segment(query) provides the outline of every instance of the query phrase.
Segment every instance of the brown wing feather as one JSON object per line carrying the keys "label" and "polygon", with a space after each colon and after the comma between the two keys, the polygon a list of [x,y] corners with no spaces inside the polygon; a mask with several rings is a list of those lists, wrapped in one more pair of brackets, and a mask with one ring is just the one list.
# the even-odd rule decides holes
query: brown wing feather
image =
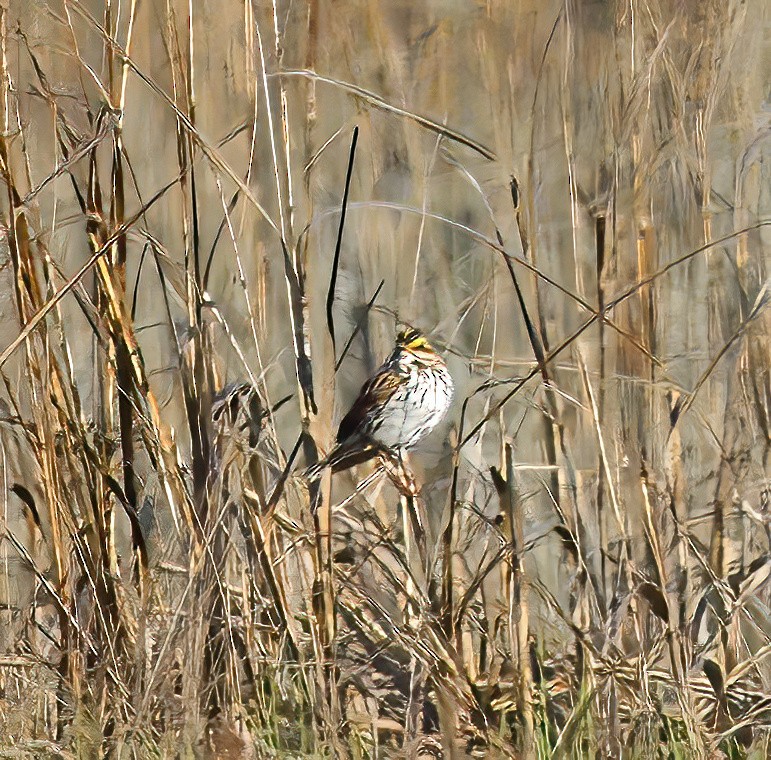
{"label": "brown wing feather", "polygon": [[386,401],[403,380],[401,376],[390,368],[383,367],[379,372],[363,385],[358,397],[348,412],[341,421],[337,436],[337,442],[342,443],[361,431],[366,418],[372,408],[380,405]]}

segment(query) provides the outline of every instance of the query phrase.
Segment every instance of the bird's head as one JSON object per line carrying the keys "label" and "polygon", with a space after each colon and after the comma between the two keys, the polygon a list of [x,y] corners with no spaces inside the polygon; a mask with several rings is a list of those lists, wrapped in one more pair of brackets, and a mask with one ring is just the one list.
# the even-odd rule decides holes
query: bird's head
{"label": "bird's head", "polygon": [[397,339],[397,345],[401,348],[414,353],[427,352],[434,352],[434,349],[423,334],[413,328],[407,328],[398,333]]}

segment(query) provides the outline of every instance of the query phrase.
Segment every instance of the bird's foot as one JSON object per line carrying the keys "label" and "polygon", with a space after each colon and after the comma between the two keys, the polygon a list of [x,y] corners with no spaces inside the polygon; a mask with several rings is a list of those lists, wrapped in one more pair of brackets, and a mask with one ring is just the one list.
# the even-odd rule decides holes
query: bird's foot
{"label": "bird's foot", "polygon": [[388,476],[399,491],[407,496],[417,497],[420,492],[419,487],[413,474],[400,454],[389,452],[381,455],[381,460]]}

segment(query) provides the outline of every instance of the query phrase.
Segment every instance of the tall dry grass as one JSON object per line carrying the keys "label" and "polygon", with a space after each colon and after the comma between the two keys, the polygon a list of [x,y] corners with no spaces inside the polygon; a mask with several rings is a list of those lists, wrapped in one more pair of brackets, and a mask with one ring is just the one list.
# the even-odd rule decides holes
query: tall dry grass
{"label": "tall dry grass", "polygon": [[[17,757],[766,757],[771,721],[769,578],[769,126],[764,104],[768,9],[762,2],[468,3],[121,0],[10,0],[0,5],[1,373],[0,755]],[[343,409],[391,345],[398,321],[426,330],[447,355],[459,393],[447,425],[410,459],[421,493],[398,489],[377,466],[306,483],[301,471],[330,448]]]}

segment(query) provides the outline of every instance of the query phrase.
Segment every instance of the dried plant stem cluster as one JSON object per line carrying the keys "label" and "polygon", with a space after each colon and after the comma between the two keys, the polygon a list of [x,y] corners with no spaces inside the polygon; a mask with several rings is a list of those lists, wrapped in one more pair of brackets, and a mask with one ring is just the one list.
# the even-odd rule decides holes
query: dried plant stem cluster
{"label": "dried plant stem cluster", "polygon": [[[0,757],[488,757],[762,758],[771,752],[770,480],[771,414],[769,127],[762,109],[765,5],[758,0],[479,3],[238,0],[8,0],[0,12]],[[387,456],[344,472],[305,476],[333,447],[336,425],[362,383],[391,348],[398,323],[418,327],[447,358],[457,393],[449,420],[404,462]]]}

